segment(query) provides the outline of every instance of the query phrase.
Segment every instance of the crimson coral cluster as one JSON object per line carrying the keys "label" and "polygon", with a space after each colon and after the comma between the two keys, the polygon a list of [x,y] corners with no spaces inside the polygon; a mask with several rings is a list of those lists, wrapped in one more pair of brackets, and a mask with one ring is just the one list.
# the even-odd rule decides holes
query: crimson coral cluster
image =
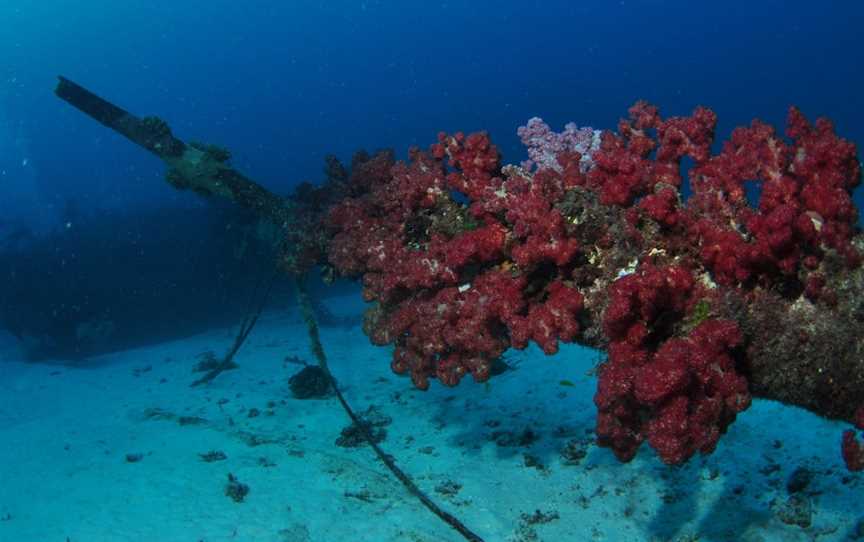
{"label": "crimson coral cluster", "polygon": [[[409,373],[417,387],[428,388],[430,376],[453,386],[468,372],[478,381],[488,380],[493,362],[510,347],[525,348],[530,340],[535,340],[548,355],[557,352],[559,340],[574,341],[579,331],[578,316],[583,301],[580,292],[566,283],[563,271],[579,249],[575,240],[566,238],[563,215],[552,206],[563,194],[564,186],[554,182],[534,182],[526,176],[512,176],[505,182],[500,175],[499,153],[485,134],[441,136],[429,153],[413,149],[411,163],[393,163],[386,153],[353,167],[354,185],[365,187],[363,194],[336,205],[329,217],[337,232],[330,245],[329,260],[342,274],[363,274],[364,298],[380,303],[367,317],[367,331],[375,344],[395,344],[392,366],[397,373]],[[544,274],[542,291],[531,291],[528,269]],[[459,193],[472,202],[468,209],[454,202],[453,193]]]}
{"label": "crimson coral cluster", "polygon": [[[841,449],[842,455],[847,467],[851,471],[860,471],[864,470],[864,446],[856,438],[855,431],[850,429],[845,431],[842,436]],[[855,424],[858,429],[864,430],[864,405],[860,405],[856,411],[855,418]]]}
{"label": "crimson coral cluster", "polygon": [[597,433],[600,444],[611,448],[622,462],[631,460],[643,440],[647,439],[663,461],[673,464],[681,463],[696,452],[710,453],[727,427],[750,403],[747,381],[736,368],[735,350],[743,341],[737,324],[732,320],[708,319],[698,323],[685,337],[671,334],[677,319],[683,318],[705,295],[689,270],[682,267],[657,268],[649,264],[615,282],[610,289],[610,301],[604,320],[604,327],[610,339],[609,360],[601,367],[595,401],[598,408]]}
{"label": "crimson coral cluster", "polygon": [[[691,117],[662,120],[654,107],[642,102],[630,109],[630,120],[620,122],[618,134],[606,133],[600,151],[592,157],[597,166],[587,174],[586,184],[599,191],[603,203],[629,207],[631,222],[646,216],[658,223],[663,239],[652,248],[694,253],[690,265],[658,269],[647,263],[611,285],[603,328],[610,341],[608,361],[601,368],[595,402],[598,408],[597,438],[623,460],[630,460],[646,438],[666,463],[681,463],[696,452],[711,453],[720,435],[750,402],[741,356],[741,334],[735,321],[718,319],[703,321],[684,337],[675,336],[688,327],[673,324],[684,321],[698,303],[709,303],[726,287],[746,292],[756,284],[767,286],[797,281],[804,286],[804,294],[813,300],[832,295],[823,291],[824,278],[819,269],[827,250],[835,250],[852,266],[860,260],[851,242],[857,215],[850,194],[861,178],[854,145],[838,138],[827,120],[820,119],[813,128],[796,108],[790,110],[787,133],[793,144],[787,144],[767,125],[755,120],[749,128],[738,128],[717,156],[710,155],[716,116],[706,108],[698,108]],[[693,193],[686,206],[679,201],[680,160],[687,155],[696,163],[689,173]],[[757,209],[747,204],[745,182],[761,182],[761,193]],[[711,290],[696,283],[694,271],[708,270]]]}
{"label": "crimson coral cluster", "polygon": [[[366,316],[365,330],[376,345],[394,344],[392,370],[409,374],[417,387],[426,389],[431,377],[453,386],[469,373],[479,382],[489,378],[493,362],[510,347],[525,348],[533,340],[548,354],[556,353],[560,342],[584,341],[588,326],[601,328],[609,358],[599,368],[597,440],[626,462],[646,439],[666,463],[681,463],[697,452],[710,453],[727,427],[750,402],[746,372],[746,338],[735,319],[714,309],[730,291],[744,300],[754,288],[794,284],[813,302],[832,303],[832,293],[825,288],[824,261],[832,253],[850,267],[861,263],[852,242],[857,216],[850,194],[861,178],[854,145],[837,137],[824,118],[812,125],[794,108],[789,112],[786,141],[761,121],[735,130],[718,155],[711,155],[716,116],[706,108],[697,108],[691,116],[663,119],[655,107],[639,101],[614,131],[605,131],[586,171],[580,153],[564,151],[558,155],[558,167],[531,172],[510,165],[502,168],[498,151],[485,133],[441,135],[427,152],[412,148],[409,162],[396,162],[387,152],[353,163],[350,184],[353,193],[331,209],[329,261],[342,275],[362,276],[365,300],[376,302]],[[682,161],[686,156],[694,163],[687,176],[692,196],[682,202]],[[844,454],[860,461],[862,454],[853,434],[844,439]],[[746,186],[750,181],[762,185],[758,206],[748,204]],[[592,206],[607,218],[586,228],[584,209]]]}

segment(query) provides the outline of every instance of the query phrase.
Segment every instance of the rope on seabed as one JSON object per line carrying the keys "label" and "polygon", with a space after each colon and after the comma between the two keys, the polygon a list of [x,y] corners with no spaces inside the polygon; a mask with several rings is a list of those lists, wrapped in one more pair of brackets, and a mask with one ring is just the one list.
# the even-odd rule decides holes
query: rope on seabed
{"label": "rope on seabed", "polygon": [[[244,317],[234,342],[225,357],[214,367],[208,370],[205,375],[193,382],[189,387],[194,387],[208,383],[217,377],[221,373],[238,367],[233,359],[248,337],[258,320],[269,297],[278,274],[274,271],[267,279],[262,274],[256,282]],[[263,295],[259,293],[263,286]]]}
{"label": "rope on seabed", "polygon": [[411,478],[397,466],[391,456],[385,453],[381,447],[373,440],[367,426],[356,414],[347,402],[339,389],[336,381],[329,369],[325,353],[320,338],[312,304],[303,277],[297,276],[296,281],[297,296],[303,318],[307,326],[313,353],[317,359],[319,367],[325,372],[330,384],[343,408],[366,441],[372,448],[377,456],[410,493],[420,500],[423,505],[458,532],[469,542],[483,542],[482,538],[473,532],[457,518],[441,508],[415,484]]}

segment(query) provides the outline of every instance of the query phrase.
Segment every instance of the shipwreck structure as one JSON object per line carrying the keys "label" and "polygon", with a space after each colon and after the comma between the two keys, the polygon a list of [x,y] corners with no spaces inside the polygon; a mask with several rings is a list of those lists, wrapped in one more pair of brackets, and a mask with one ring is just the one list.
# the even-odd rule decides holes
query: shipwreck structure
{"label": "shipwreck structure", "polygon": [[[778,401],[864,428],[864,243],[851,193],[860,182],[861,166],[854,145],[836,136],[827,119],[813,124],[792,108],[785,138],[760,121],[736,130],[719,154],[711,154],[716,116],[702,107],[689,116],[664,119],[652,105],[637,103],[615,131],[606,131],[592,153],[559,151],[551,168],[505,166],[487,134],[441,134],[428,151],[412,149],[410,162],[397,162],[390,153],[358,154],[348,170],[330,159],[326,185],[302,187],[292,196],[277,196],[231,167],[228,152],[214,146],[183,142],[157,117],[138,118],[61,76],[56,92],[60,98],[164,160],[171,185],[207,196],[228,198],[276,225],[284,233],[278,265],[287,273],[300,275],[318,265],[326,274],[360,278],[369,308],[363,329],[375,344],[395,344],[392,367],[424,389],[432,378],[453,386],[466,374],[480,381],[490,378],[494,361],[509,348],[536,342],[548,355],[557,352],[558,342],[575,342],[607,351],[608,357],[598,368],[598,441],[628,461],[646,440],[667,463],[681,463],[696,453],[710,453],[725,430],[754,397]],[[851,470],[864,469],[864,451],[850,428],[842,439],[843,456]],[[755,180],[762,186],[758,205],[749,204],[743,185]],[[680,163],[686,156],[696,164],[684,176]],[[693,195],[682,198],[683,178],[688,178]]]}

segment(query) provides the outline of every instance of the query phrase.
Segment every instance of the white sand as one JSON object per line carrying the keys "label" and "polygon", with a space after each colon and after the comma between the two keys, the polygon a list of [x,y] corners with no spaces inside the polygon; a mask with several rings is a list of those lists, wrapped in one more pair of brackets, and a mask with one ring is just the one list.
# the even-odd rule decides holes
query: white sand
{"label": "white sand", "polygon": [[[299,400],[291,397],[286,380],[301,367],[282,362],[290,354],[311,361],[305,329],[294,313],[267,313],[236,358],[241,368],[221,375],[209,385],[190,389],[196,355],[211,348],[221,356],[232,343],[235,330],[225,329],[166,344],[106,355],[75,366],[19,363],[12,346],[4,346],[0,362],[0,542],[66,542],[135,541],[193,542],[248,541],[455,541],[463,539],[426,510],[393,479],[368,448],[342,448],[333,444],[348,421],[335,399]],[[671,541],[850,540],[856,524],[864,515],[864,476],[847,474],[838,453],[842,426],[778,404],[758,402],[735,423],[714,454],[675,469],[662,465],[646,445],[633,463],[620,465],[609,451],[590,444],[595,412],[592,400],[595,380],[587,375],[597,354],[571,345],[550,359],[535,349],[507,354],[516,369],[492,380],[488,386],[466,382],[451,390],[434,383],[430,392],[413,391],[408,380],[390,373],[388,350],[371,346],[358,327],[321,329],[332,369],[357,412],[373,404],[392,419],[383,446],[426,492],[488,542],[547,540]],[[812,470],[812,482],[796,495],[812,507],[810,528],[783,523],[779,509],[789,498],[785,482],[798,466]],[[567,441],[584,441],[587,453],[578,465],[566,465],[560,454]],[[244,502],[238,504],[224,494],[228,472],[251,488]],[[539,437],[532,445],[503,446],[494,442],[521,435],[527,427]],[[225,452],[227,460],[206,463],[197,455],[213,450]],[[207,422],[181,426],[177,416],[199,416]],[[545,467],[526,467],[527,454]],[[127,462],[126,454],[144,454],[138,462]],[[249,408],[262,412],[250,419]]]}

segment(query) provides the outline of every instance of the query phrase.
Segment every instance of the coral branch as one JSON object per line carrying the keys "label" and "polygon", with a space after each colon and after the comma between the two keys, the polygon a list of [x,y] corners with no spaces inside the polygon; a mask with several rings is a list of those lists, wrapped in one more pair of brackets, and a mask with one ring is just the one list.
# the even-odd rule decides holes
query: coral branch
{"label": "coral branch", "polygon": [[[353,164],[347,196],[330,210],[328,260],[340,274],[362,278],[365,298],[372,303],[364,327],[374,344],[394,344],[393,370],[410,374],[416,386],[426,389],[431,377],[452,386],[469,373],[478,381],[489,379],[492,362],[509,348],[524,348],[533,340],[547,355],[556,353],[560,342],[576,342],[608,350],[608,359],[600,366],[597,395],[599,442],[629,461],[646,440],[666,463],[681,463],[696,453],[710,453],[738,413],[747,408],[752,397],[765,397],[801,406],[824,416],[853,422],[864,399],[864,311],[860,237],[851,192],[861,180],[855,146],[835,135],[827,119],[810,124],[797,109],[790,109],[785,139],[759,120],[735,130],[717,155],[711,155],[716,115],[702,106],[690,116],[664,119],[656,107],[639,101],[613,133],[568,127],[564,134],[554,134],[537,118],[519,130],[534,162],[523,167],[501,165],[498,151],[485,133],[441,135],[428,152],[412,149],[410,162],[395,162],[390,154],[367,157]],[[843,454],[851,469],[863,464],[861,447],[852,431],[843,440]],[[748,182],[760,186],[759,202],[752,206],[745,195]],[[686,178],[692,195],[685,202],[680,193]],[[685,156],[695,165],[682,172]]]}

